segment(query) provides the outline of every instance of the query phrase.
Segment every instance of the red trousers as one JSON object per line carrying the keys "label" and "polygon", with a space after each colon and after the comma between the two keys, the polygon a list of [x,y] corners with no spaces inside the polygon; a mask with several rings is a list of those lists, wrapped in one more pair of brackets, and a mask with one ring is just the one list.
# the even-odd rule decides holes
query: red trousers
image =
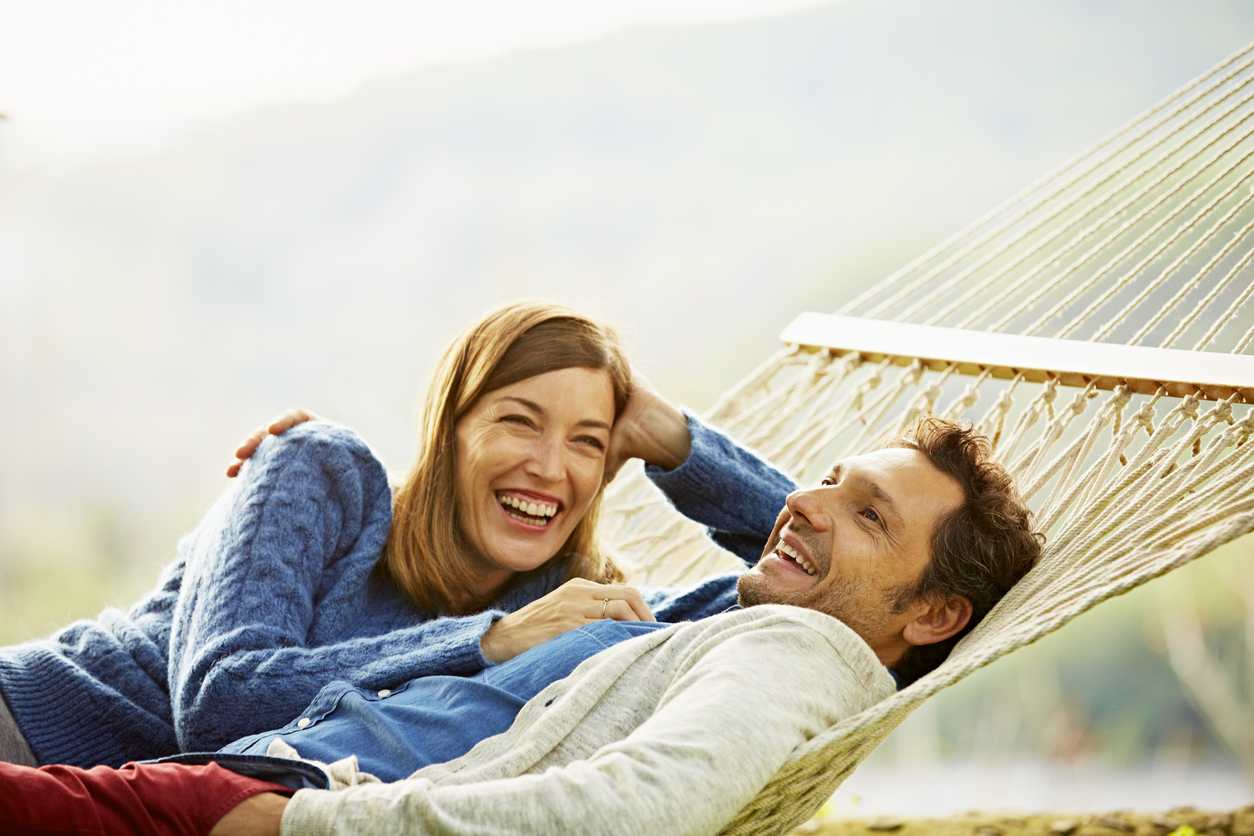
{"label": "red trousers", "polygon": [[291,795],[293,791],[281,785],[242,776],[214,764],[190,766],[179,764],[128,764],[119,769],[98,766],[88,770],[65,766],[47,766],[37,769],[0,762],[0,832],[9,836],[56,836],[60,834],[105,834],[121,836],[182,836],[207,833],[229,811],[251,796],[270,791]]}

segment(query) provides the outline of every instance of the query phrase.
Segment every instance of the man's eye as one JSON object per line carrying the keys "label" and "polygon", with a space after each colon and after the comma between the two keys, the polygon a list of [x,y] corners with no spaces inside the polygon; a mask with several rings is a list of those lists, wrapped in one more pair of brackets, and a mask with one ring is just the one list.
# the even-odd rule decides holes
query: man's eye
{"label": "man's eye", "polygon": [[882,518],[874,508],[867,508],[862,512],[863,516],[872,522],[877,524],[882,525]]}
{"label": "man's eye", "polygon": [[835,479],[830,476],[826,476],[821,481],[821,485],[826,486],[831,486],[836,484]]}

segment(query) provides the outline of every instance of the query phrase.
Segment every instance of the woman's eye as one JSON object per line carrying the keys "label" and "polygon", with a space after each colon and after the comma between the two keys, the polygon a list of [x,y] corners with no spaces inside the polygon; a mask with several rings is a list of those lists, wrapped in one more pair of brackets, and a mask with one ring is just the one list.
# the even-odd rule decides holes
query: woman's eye
{"label": "woman's eye", "polygon": [[500,420],[503,422],[519,424],[520,425],[529,427],[533,426],[533,422],[528,417],[521,415],[512,414],[502,416]]}
{"label": "woman's eye", "polygon": [[605,450],[605,445],[599,438],[591,436],[581,436],[576,440],[579,442],[587,445],[597,450]]}

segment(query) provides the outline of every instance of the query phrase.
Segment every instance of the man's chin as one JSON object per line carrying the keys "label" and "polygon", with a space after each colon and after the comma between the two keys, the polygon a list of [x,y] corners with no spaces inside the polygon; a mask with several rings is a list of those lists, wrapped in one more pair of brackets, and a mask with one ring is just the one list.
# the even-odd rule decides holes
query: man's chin
{"label": "man's chin", "polygon": [[745,607],[766,604],[788,604],[793,596],[779,591],[774,586],[768,577],[755,568],[741,575],[737,583],[738,603]]}

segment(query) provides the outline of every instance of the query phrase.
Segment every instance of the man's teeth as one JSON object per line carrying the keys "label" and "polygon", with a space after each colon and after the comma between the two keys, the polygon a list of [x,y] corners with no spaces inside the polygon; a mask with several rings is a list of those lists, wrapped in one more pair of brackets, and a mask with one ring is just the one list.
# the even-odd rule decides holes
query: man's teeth
{"label": "man's teeth", "polygon": [[817,571],[814,566],[792,547],[781,541],[777,546],[776,551],[793,560],[805,570],[810,575],[816,575]]}
{"label": "man's teeth", "polygon": [[[509,495],[498,495],[498,501],[512,517],[519,518],[518,514],[513,514],[509,509],[515,509],[523,515],[546,522],[556,515],[558,509],[556,505],[541,503],[529,502]],[[525,522],[532,522],[535,520],[521,520]]]}

